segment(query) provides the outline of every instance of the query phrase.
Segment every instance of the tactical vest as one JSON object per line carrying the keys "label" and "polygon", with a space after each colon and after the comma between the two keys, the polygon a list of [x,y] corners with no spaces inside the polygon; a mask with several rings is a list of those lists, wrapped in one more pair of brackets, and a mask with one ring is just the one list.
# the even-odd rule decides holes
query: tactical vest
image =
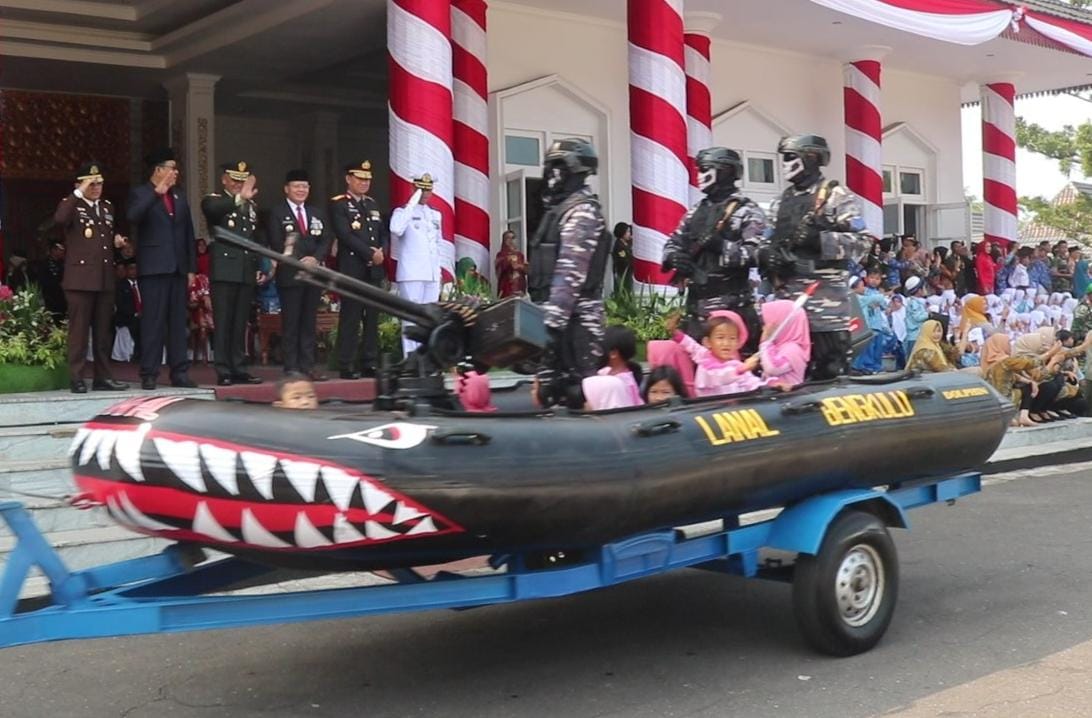
{"label": "tactical vest", "polygon": [[799,259],[815,260],[821,258],[820,230],[813,224],[802,232],[800,227],[807,217],[815,208],[816,195],[821,185],[818,185],[813,192],[797,194],[790,188],[783,193],[778,209],[772,243],[779,246],[791,248]]}
{"label": "tactical vest", "polygon": [[[600,205],[597,197],[579,192],[574,192],[544,216],[531,242],[531,253],[528,286],[529,293],[533,301],[545,301],[548,297],[560,248],[561,219],[567,211],[583,203],[591,203],[599,214]],[[599,238],[579,295],[583,299],[601,299],[603,284],[613,236],[605,227]]]}

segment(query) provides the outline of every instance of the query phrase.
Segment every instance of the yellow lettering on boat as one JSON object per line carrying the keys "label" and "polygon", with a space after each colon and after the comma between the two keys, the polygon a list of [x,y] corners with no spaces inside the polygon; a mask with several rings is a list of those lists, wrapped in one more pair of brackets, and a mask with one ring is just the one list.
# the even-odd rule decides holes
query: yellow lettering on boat
{"label": "yellow lettering on boat", "polygon": [[712,446],[716,446],[777,436],[781,431],[769,427],[759,412],[753,409],[745,409],[728,412],[718,412],[709,417],[713,424],[704,417],[694,417],[697,423],[703,431]]}
{"label": "yellow lettering on boat", "polygon": [[957,389],[944,391],[942,394],[946,400],[953,400],[981,396],[985,396],[989,394],[989,390],[984,387],[969,387],[971,388]]}
{"label": "yellow lettering on boat", "polygon": [[890,420],[911,417],[915,415],[911,401],[905,391],[898,390],[894,391],[878,392],[866,394],[853,394],[824,398],[821,402],[821,411],[829,426],[839,426],[883,420]]}

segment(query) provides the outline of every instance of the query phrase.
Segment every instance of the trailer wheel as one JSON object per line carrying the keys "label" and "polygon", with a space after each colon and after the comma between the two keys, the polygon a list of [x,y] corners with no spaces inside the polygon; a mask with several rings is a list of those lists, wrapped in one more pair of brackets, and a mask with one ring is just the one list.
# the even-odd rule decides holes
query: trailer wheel
{"label": "trailer wheel", "polygon": [[793,585],[794,610],[799,629],[808,643],[818,651],[835,656],[849,656],[865,652],[877,644],[885,632],[893,616],[898,591],[898,567],[896,549],[885,525],[872,514],[849,510],[839,515],[829,526],[817,555],[799,555],[795,567]]}

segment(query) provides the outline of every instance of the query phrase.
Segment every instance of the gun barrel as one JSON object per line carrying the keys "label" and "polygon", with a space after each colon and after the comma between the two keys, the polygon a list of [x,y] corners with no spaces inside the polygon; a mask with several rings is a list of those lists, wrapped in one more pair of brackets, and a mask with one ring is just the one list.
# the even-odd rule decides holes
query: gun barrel
{"label": "gun barrel", "polygon": [[222,227],[216,227],[213,231],[216,240],[224,241],[297,270],[301,281],[332,291],[403,320],[429,328],[437,326],[437,319],[425,306],[408,300],[354,278],[320,265],[310,266],[291,256],[279,253]]}

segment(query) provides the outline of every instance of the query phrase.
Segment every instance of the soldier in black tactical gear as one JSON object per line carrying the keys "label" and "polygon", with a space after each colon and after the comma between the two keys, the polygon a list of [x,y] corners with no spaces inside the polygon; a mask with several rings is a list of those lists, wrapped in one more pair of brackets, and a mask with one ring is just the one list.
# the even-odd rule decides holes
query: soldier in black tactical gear
{"label": "soldier in black tactical gear", "polygon": [[797,135],[782,139],[778,147],[784,179],[790,184],[770,209],[776,220],[771,243],[771,259],[768,273],[780,292],[794,298],[818,280],[818,291],[806,302],[812,341],[811,359],[808,369],[808,379],[825,381],[847,373],[851,346],[847,259],[857,260],[869,245],[863,234],[865,228],[857,198],[834,181],[823,178],[821,168],[829,163],[830,151],[825,139],[815,135]]}
{"label": "soldier in black tactical gear", "polygon": [[761,332],[761,323],[754,308],[754,291],[750,282],[750,268],[758,266],[760,253],[765,242],[766,216],[758,205],[740,193],[736,185],[742,174],[742,162],[738,152],[722,147],[710,147],[697,153],[698,186],[707,196],[685,215],[665,246],[662,265],[664,270],[674,270],[677,282],[686,284],[686,330],[698,339],[703,333],[703,324],[713,310],[733,310],[742,317],[748,328],[748,342],[741,350],[745,356],[756,352]]}
{"label": "soldier in black tactical gear", "polygon": [[573,408],[583,408],[580,380],[596,373],[600,366],[604,328],[603,285],[611,244],[597,197],[587,185],[587,178],[598,170],[598,158],[591,145],[582,139],[562,139],[554,142],[546,151],[544,160],[545,202],[547,210],[531,243],[531,272],[529,286],[533,298],[542,302],[546,314],[545,322],[550,335],[550,344],[540,370],[538,400],[543,406],[564,403]]}

